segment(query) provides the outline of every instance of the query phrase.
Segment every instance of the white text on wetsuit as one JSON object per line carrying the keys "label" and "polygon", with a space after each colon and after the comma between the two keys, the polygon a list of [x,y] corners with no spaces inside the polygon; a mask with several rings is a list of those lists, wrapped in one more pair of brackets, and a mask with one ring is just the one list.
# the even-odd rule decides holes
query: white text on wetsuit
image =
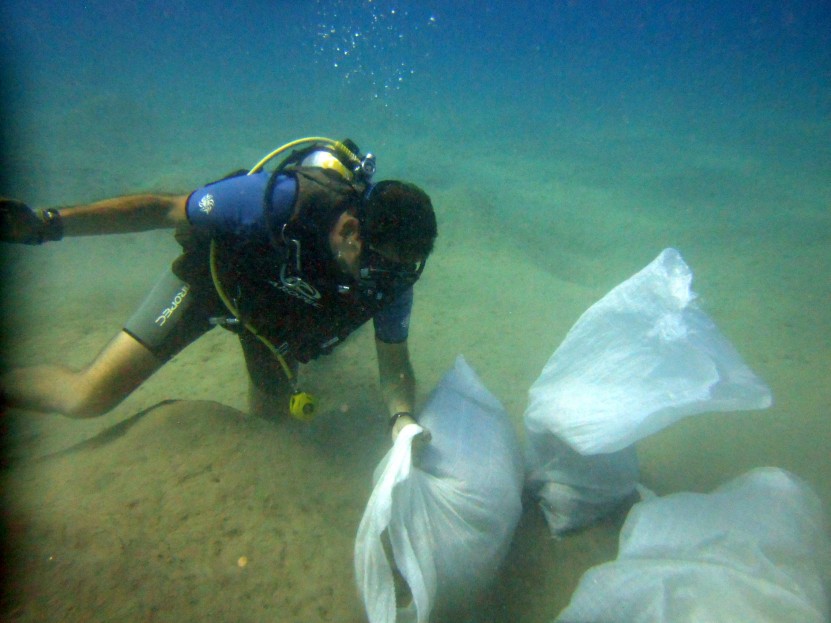
{"label": "white text on wetsuit", "polygon": [[168,318],[170,318],[175,311],[183,301],[189,291],[190,287],[189,285],[185,284],[174,297],[169,306],[165,308],[155,320],[155,322],[160,327],[164,325]]}

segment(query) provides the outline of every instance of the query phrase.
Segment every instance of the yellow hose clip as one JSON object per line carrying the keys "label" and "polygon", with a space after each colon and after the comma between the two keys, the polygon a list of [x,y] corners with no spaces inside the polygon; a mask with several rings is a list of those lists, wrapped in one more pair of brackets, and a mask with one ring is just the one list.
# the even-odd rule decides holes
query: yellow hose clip
{"label": "yellow hose clip", "polygon": [[291,416],[300,421],[308,423],[314,418],[316,410],[316,399],[309,393],[301,391],[297,391],[291,395],[289,404]]}

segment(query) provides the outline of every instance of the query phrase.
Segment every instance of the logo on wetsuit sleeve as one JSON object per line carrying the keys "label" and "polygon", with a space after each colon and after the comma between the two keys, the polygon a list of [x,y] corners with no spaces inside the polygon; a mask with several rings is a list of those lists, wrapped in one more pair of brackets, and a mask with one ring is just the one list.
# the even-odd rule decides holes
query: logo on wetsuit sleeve
{"label": "logo on wetsuit sleeve", "polygon": [[173,314],[182,303],[190,290],[190,285],[185,284],[176,294],[168,306],[162,310],[159,316],[155,319],[155,323],[161,328],[166,322]]}
{"label": "logo on wetsuit sleeve", "polygon": [[215,205],[214,197],[209,193],[204,196],[199,200],[198,204],[200,211],[206,214],[210,214],[213,209]]}

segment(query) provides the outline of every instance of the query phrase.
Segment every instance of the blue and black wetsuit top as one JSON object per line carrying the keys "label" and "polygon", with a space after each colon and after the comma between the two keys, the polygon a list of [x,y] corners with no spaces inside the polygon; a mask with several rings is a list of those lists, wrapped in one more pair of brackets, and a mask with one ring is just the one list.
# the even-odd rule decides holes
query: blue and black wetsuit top
{"label": "blue and black wetsuit top", "polygon": [[[194,191],[187,200],[187,215],[191,231],[183,245],[186,251],[184,262],[197,260],[204,281],[209,240],[216,243],[218,277],[226,293],[234,302],[241,317],[283,352],[303,362],[329,352],[349,334],[372,317],[377,339],[390,344],[407,340],[413,297],[412,285],[400,291],[388,288],[368,294],[357,287],[352,277],[338,270],[328,245],[328,234],[340,214],[361,197],[355,189],[333,173],[319,169],[301,167],[276,175],[265,172],[229,177]],[[178,269],[187,273],[193,270],[181,265]]]}

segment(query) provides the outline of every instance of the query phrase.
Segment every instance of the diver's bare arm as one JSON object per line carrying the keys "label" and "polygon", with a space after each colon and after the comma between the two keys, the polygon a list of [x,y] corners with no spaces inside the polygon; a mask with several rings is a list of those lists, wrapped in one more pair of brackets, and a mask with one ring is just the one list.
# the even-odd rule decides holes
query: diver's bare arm
{"label": "diver's bare arm", "polygon": [[[395,344],[384,343],[376,338],[376,350],[378,361],[381,391],[390,416],[399,413],[413,413],[415,404],[415,378],[409,356],[407,342]],[[415,421],[411,416],[406,416],[397,418],[392,432],[393,440],[404,426]]]}
{"label": "diver's bare arm", "polygon": [[58,212],[61,219],[64,236],[80,236],[136,232],[173,227],[187,218],[185,212],[187,195],[140,194],[118,197],[89,204],[59,208]]}

